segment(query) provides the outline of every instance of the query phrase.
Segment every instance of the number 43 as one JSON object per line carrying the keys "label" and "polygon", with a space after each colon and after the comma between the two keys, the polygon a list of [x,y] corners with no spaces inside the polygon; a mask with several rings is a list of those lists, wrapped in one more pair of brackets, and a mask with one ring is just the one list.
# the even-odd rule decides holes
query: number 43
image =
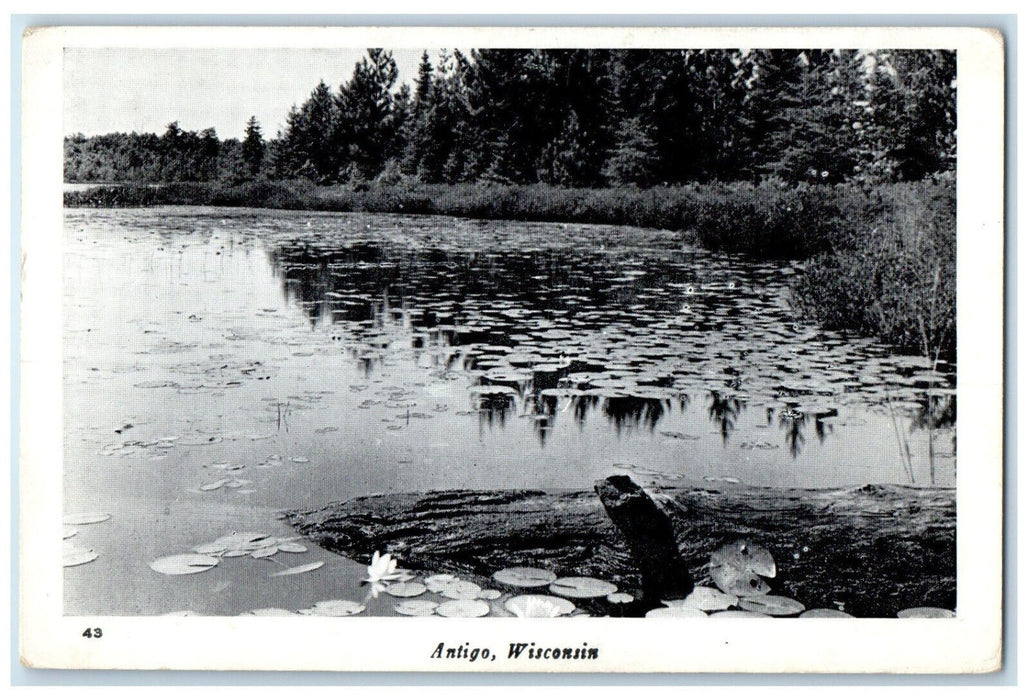
{"label": "number 43", "polygon": [[101,628],[97,627],[98,628],[86,628],[81,636],[87,638],[100,638],[103,636],[103,632]]}

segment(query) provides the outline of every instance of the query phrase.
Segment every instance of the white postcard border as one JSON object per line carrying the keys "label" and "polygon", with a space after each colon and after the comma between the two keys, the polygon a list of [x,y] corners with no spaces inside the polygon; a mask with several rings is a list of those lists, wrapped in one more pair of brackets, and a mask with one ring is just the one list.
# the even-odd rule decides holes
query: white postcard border
{"label": "white postcard border", "polygon": [[[1003,277],[1003,45],[997,31],[950,28],[674,28],[319,28],[77,27],[33,30],[24,41],[22,115],[22,221],[20,533],[21,659],[33,667],[228,670],[698,672],[823,672],[972,673],[998,669],[1002,613]],[[347,619],[62,617],[60,542],[62,464],[61,261],[62,203],[61,59],[63,47],[106,46],[375,46],[407,47],[472,45],[514,47],[796,47],[825,46],[957,49],[958,55],[958,435],[957,469],[958,616],[952,620],[713,620],[700,624],[671,619],[479,620],[351,618]],[[506,659],[509,644],[519,642],[556,647],[589,645],[601,650],[597,662]],[[429,657],[438,643],[489,648],[496,661],[438,660]],[[92,643],[80,636],[84,626],[102,626],[104,638]]]}

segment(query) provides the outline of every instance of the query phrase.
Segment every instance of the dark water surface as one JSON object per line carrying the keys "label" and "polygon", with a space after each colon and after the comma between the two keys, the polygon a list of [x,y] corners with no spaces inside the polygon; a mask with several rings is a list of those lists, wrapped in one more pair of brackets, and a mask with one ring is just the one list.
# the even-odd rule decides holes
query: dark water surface
{"label": "dark water surface", "polygon": [[[365,567],[313,547],[306,553],[279,553],[270,561],[238,557],[196,576],[163,576],[146,564],[236,531],[291,535],[276,512],[381,492],[455,488],[585,488],[611,473],[628,472],[643,484],[716,483],[813,487],[883,483],[954,486],[955,408],[953,368],[898,354],[868,339],[827,332],[792,311],[788,288],[797,264],[759,263],[683,245],[679,234],[630,228],[460,220],[448,218],[199,208],[66,210],[64,262],[65,397],[65,513],[105,511],[111,520],[81,527],[68,541],[98,551],[96,561],[65,569],[66,614],[157,614],[188,609],[204,614],[235,614],[258,608],[301,609],[323,599],[361,599]],[[271,577],[277,569],[322,560],[324,567],[300,576]],[[369,600],[369,613],[386,615],[395,601]],[[927,431],[930,389],[933,430]]]}

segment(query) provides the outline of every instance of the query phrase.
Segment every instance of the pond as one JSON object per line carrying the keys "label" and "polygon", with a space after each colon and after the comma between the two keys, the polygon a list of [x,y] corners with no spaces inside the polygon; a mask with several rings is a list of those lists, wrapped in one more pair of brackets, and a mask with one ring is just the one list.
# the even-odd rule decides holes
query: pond
{"label": "pond", "polygon": [[[65,568],[65,614],[150,615],[185,611],[222,616],[276,608],[296,611],[330,599],[363,600],[366,566],[296,540],[271,557],[227,557],[200,575],[167,576],[147,564],[236,532],[288,538],[292,533],[280,513],[376,493],[462,488],[589,488],[599,478],[625,472],[642,484],[724,484],[817,487],[887,483],[951,486],[955,484],[955,368],[896,353],[871,339],[825,331],[792,311],[789,289],[800,263],[752,261],[683,244],[680,233],[619,227],[483,221],[437,217],[166,207],[150,209],[64,211],[64,513],[110,513],[104,522],[67,526],[67,546],[96,552],[96,560]],[[381,596],[367,600],[369,614],[391,614],[397,599]],[[285,576],[271,575],[320,560],[319,569]]]}

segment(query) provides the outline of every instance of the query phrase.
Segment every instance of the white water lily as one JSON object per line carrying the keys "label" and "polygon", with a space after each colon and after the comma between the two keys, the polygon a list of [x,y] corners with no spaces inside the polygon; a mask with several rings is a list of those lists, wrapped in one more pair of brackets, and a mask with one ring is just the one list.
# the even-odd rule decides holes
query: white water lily
{"label": "white water lily", "polygon": [[506,607],[518,617],[531,618],[553,618],[562,616],[568,612],[559,604],[545,596],[534,596],[529,595],[520,597]]}
{"label": "white water lily", "polygon": [[389,554],[382,555],[377,550],[373,555],[371,563],[368,567],[368,576],[364,581],[370,583],[393,581],[399,580],[404,577],[404,572],[397,570],[398,562]]}

